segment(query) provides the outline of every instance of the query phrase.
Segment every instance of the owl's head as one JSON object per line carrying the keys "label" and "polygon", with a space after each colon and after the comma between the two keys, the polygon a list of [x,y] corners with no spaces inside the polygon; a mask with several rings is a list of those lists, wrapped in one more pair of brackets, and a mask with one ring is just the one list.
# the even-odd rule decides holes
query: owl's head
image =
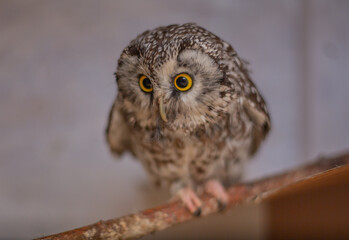
{"label": "owl's head", "polygon": [[202,125],[216,120],[224,113],[233,90],[229,81],[226,70],[233,67],[238,71],[238,64],[234,65],[234,60],[238,59],[235,52],[230,45],[208,31],[192,23],[180,25],[172,25],[155,29],[151,31],[147,31],[140,35],[125,48],[119,60],[116,75],[119,92],[119,97],[122,102],[122,108],[128,121],[142,128],[156,128],[160,125],[171,129],[184,129],[191,131]]}

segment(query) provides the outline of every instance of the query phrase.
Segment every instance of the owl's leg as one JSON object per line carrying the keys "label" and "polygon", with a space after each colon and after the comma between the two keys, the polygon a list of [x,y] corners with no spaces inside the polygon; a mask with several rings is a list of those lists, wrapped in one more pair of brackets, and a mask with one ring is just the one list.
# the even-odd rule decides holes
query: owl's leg
{"label": "owl's leg", "polygon": [[204,186],[205,192],[211,195],[217,199],[218,205],[221,210],[223,210],[226,206],[228,202],[229,197],[225,189],[219,181],[215,179],[212,179],[205,182]]}
{"label": "owl's leg", "polygon": [[200,216],[201,214],[201,209],[202,203],[201,201],[195,192],[192,187],[186,186],[178,187],[178,185],[176,183],[173,187],[172,185],[172,190],[174,190],[175,194],[175,198],[179,198],[184,204],[191,213],[195,216]]}

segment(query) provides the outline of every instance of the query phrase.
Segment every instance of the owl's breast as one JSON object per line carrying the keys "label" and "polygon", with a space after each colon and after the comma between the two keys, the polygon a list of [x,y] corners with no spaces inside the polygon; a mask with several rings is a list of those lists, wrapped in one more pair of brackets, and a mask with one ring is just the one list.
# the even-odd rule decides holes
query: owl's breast
{"label": "owl's breast", "polygon": [[189,182],[193,181],[199,183],[204,181],[212,177],[221,177],[226,174],[226,160],[233,160],[235,148],[232,149],[229,138],[229,134],[224,127],[215,126],[216,130],[212,130],[209,136],[203,131],[199,131],[194,134],[188,134],[183,131],[177,130],[178,131],[164,130],[161,134],[157,134],[151,131],[143,129],[136,131],[132,134],[133,150],[134,154],[142,163],[152,177],[163,182],[171,183],[178,180],[185,182]]}
{"label": "owl's breast", "polygon": [[167,181],[171,182],[179,179],[186,178],[188,174],[188,165],[193,158],[194,160],[197,154],[197,149],[202,149],[204,142],[202,141],[194,141],[189,137],[175,132],[167,133],[166,131],[161,135],[144,130],[132,136],[134,144],[133,145],[133,151],[136,156],[143,164],[150,174],[150,175],[159,179],[162,181]]}

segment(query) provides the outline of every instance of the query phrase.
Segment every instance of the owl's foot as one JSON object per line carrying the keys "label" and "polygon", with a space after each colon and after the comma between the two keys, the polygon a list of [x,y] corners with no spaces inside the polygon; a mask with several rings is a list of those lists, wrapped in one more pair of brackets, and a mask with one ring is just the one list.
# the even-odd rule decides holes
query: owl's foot
{"label": "owl's foot", "polygon": [[201,209],[202,203],[198,196],[196,194],[191,187],[183,187],[185,188],[181,188],[177,193],[177,195],[185,205],[191,213],[195,216],[200,216],[201,214]]}
{"label": "owl's foot", "polygon": [[229,197],[225,189],[222,185],[218,180],[213,179],[208,181],[207,181],[204,186],[205,192],[211,195],[217,199],[218,207],[221,211],[222,210],[227,206]]}

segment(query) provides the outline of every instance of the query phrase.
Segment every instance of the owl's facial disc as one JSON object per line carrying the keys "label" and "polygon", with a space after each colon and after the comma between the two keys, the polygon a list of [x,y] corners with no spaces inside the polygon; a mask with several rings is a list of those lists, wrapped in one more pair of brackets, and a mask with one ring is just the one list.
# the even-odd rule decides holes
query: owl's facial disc
{"label": "owl's facial disc", "polygon": [[199,50],[195,49],[186,49],[181,51],[178,55],[174,55],[157,67],[152,69],[148,62],[140,56],[132,56],[126,55],[122,56],[122,64],[118,66],[117,77],[119,89],[121,95],[124,101],[124,110],[131,122],[135,122],[142,127],[157,128],[160,119],[163,122],[162,127],[174,129],[184,128],[194,129],[202,124],[215,119],[221,103],[219,94],[223,75],[218,66],[211,57]]}

